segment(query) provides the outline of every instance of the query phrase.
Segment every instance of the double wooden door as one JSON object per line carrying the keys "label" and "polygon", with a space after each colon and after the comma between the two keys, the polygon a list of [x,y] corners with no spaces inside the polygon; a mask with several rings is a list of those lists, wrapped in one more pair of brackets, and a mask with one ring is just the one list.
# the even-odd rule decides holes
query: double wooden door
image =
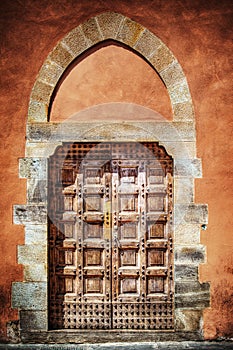
{"label": "double wooden door", "polygon": [[163,148],[155,144],[117,143],[95,145],[82,154],[85,145],[77,158],[77,151],[64,159],[61,169],[61,187],[52,185],[50,229],[50,328],[99,329],[173,329],[173,284],[171,219],[172,215],[172,161]]}

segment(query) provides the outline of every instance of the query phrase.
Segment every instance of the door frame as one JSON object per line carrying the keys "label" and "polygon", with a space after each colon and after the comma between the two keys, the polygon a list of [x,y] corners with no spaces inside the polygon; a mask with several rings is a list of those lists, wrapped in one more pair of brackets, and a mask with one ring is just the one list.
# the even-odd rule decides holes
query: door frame
{"label": "door frame", "polygon": [[[13,206],[13,223],[25,226],[25,245],[18,245],[18,263],[24,266],[24,277],[22,282],[12,282],[12,307],[19,310],[21,338],[23,342],[66,342],[111,341],[114,336],[114,341],[138,341],[139,337],[138,333],[120,332],[110,333],[103,332],[94,334],[78,332],[48,332],[47,301],[47,205],[46,196],[48,176],[47,171],[47,159],[62,142],[103,141],[142,141],[159,142],[174,159],[174,217],[175,291],[175,332],[146,334],[140,334],[140,340],[155,340],[202,339],[202,317],[204,309],[209,306],[210,291],[208,283],[199,283],[199,265],[206,261],[205,247],[200,244],[200,226],[208,223],[208,213],[207,204],[195,204],[194,180],[202,177],[201,159],[197,158],[196,151],[195,117],[192,100],[185,75],[178,61],[166,45],[153,33],[146,28],[119,13],[106,12],[89,19],[68,33],[54,48],[45,61],[39,73],[32,91],[29,103],[25,158],[19,159],[19,177],[27,180],[27,195],[26,204]],[[147,61],[155,69],[167,88],[173,111],[173,121],[163,122],[136,122],[107,123],[103,122],[54,124],[49,121],[49,113],[53,95],[60,78],[72,61],[95,45],[109,40],[113,40],[128,46]]]}

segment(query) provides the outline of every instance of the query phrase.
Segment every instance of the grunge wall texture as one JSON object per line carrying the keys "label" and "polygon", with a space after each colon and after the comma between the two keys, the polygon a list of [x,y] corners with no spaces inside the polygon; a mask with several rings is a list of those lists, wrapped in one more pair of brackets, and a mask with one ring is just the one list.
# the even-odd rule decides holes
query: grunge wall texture
{"label": "grunge wall texture", "polygon": [[[62,37],[75,27],[89,18],[106,11],[114,11],[122,14],[141,24],[160,38],[175,55],[182,67],[187,78],[195,110],[197,139],[197,156],[202,159],[203,178],[195,181],[196,203],[208,203],[209,211],[209,220],[208,229],[202,233],[201,242],[207,249],[207,263],[200,268],[201,282],[211,282],[211,307],[205,311],[203,328],[205,338],[232,337],[232,304],[233,265],[232,250],[233,246],[232,235],[232,186],[233,176],[231,159],[233,150],[232,133],[232,43],[233,5],[228,1],[175,0],[161,1],[119,0],[115,1],[35,0],[10,1],[2,0],[1,5],[1,95],[1,129],[1,227],[0,260],[1,264],[0,287],[0,340],[7,341],[6,323],[19,319],[17,311],[11,308],[11,283],[22,280],[23,272],[21,266],[17,264],[17,246],[24,243],[23,227],[12,224],[12,205],[26,202],[26,181],[18,178],[18,158],[24,157],[27,111],[30,94],[38,73],[48,54]],[[157,109],[169,119],[170,107],[164,105],[170,101],[163,96],[163,86],[157,81],[145,85],[153,99],[153,91],[157,91],[157,97],[161,96],[164,102],[156,105]],[[142,85],[127,94],[127,102],[148,101],[142,94]],[[99,100],[98,93],[93,92],[92,100],[87,100],[89,95],[82,94],[82,104],[76,108],[90,105]],[[134,71],[130,68],[125,79],[131,79]],[[110,91],[108,97],[110,102],[113,88],[105,86],[106,91]],[[98,79],[97,73],[93,73],[93,80]],[[135,80],[139,73],[135,71]],[[151,108],[155,107],[152,102]]]}

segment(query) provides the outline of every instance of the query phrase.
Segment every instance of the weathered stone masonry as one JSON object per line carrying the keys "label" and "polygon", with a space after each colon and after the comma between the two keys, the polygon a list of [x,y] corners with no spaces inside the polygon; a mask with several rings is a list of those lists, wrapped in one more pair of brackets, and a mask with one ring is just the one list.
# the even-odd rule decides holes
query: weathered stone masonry
{"label": "weathered stone masonry", "polygon": [[[51,333],[47,331],[47,204],[46,200],[47,182],[47,159],[62,142],[127,141],[159,141],[173,158],[175,167],[174,180],[174,247],[175,259],[174,263],[175,273],[175,334],[166,334],[170,338],[201,338],[202,310],[209,306],[209,284],[199,284],[198,265],[205,262],[205,249],[200,243],[200,226],[207,223],[207,206],[203,204],[196,204],[194,196],[194,180],[202,176],[201,160],[196,157],[195,121],[191,98],[185,76],[177,60],[161,40],[142,26],[119,14],[109,12],[94,17],[76,28],[63,38],[49,55],[42,67],[32,91],[28,113],[26,157],[19,160],[19,177],[27,179],[27,205],[14,205],[14,223],[25,225],[25,245],[18,246],[18,263],[24,265],[24,281],[12,283],[12,306],[20,310],[20,324],[22,341],[33,339],[43,341],[69,339],[69,335]],[[128,46],[144,57],[156,70],[166,85],[173,110],[173,122],[123,123],[106,123],[101,122],[83,123],[50,123],[48,114],[52,93],[65,70],[72,61],[94,45],[107,40],[114,40]],[[71,336],[73,341],[88,341],[88,336],[83,332],[78,331]],[[167,339],[165,334],[157,333],[151,335],[151,339]],[[137,333],[128,332],[127,339],[134,340]],[[103,340],[111,339],[111,335],[102,334]],[[119,335],[117,340],[122,340],[123,336]]]}

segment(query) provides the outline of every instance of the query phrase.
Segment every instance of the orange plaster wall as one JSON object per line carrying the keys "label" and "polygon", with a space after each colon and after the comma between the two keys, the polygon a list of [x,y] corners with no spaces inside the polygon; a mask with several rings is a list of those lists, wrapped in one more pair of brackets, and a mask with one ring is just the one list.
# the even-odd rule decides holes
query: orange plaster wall
{"label": "orange plaster wall", "polygon": [[[155,111],[167,119],[172,119],[172,112],[169,97],[165,86],[155,70],[140,57],[124,48],[114,45],[110,45],[106,47],[102,47],[82,60],[64,77],[53,102],[50,117],[50,121],[63,121],[78,113],[77,120],[85,120],[86,116],[82,116],[79,112],[90,107],[102,104],[113,103],[114,108],[116,103],[137,104],[151,110]],[[104,114],[87,114],[93,120],[97,119],[108,120],[115,116],[114,120],[134,119],[139,120],[148,120],[148,112],[143,115],[138,114],[124,115],[117,115],[108,108],[108,113]]]}
{"label": "orange plaster wall", "polygon": [[[204,333],[206,338],[229,337],[233,335],[232,324],[232,256],[233,241],[232,236],[232,187],[232,113],[232,41],[233,5],[227,0],[211,0],[207,1],[197,0],[173,0],[163,1],[137,0],[81,1],[59,0],[29,0],[19,1],[14,0],[7,2],[2,1],[0,5],[2,42],[1,69],[1,89],[0,98],[2,115],[0,119],[1,147],[0,159],[1,212],[0,258],[1,269],[0,280],[0,339],[6,342],[6,322],[17,319],[17,311],[11,309],[11,282],[22,280],[22,269],[17,263],[16,255],[17,245],[23,243],[23,228],[12,224],[12,204],[25,204],[26,192],[25,180],[18,179],[18,158],[24,155],[26,117],[30,93],[39,70],[48,54],[62,37],[76,26],[99,13],[109,10],[119,12],[142,24],[162,39],[175,55],[183,68],[189,84],[196,114],[198,156],[202,158],[203,168],[203,178],[196,181],[196,202],[209,204],[209,228],[202,234],[202,243],[207,246],[207,264],[201,268],[202,281],[211,281],[211,308],[205,311],[204,322]],[[139,96],[136,91],[130,97]]]}

